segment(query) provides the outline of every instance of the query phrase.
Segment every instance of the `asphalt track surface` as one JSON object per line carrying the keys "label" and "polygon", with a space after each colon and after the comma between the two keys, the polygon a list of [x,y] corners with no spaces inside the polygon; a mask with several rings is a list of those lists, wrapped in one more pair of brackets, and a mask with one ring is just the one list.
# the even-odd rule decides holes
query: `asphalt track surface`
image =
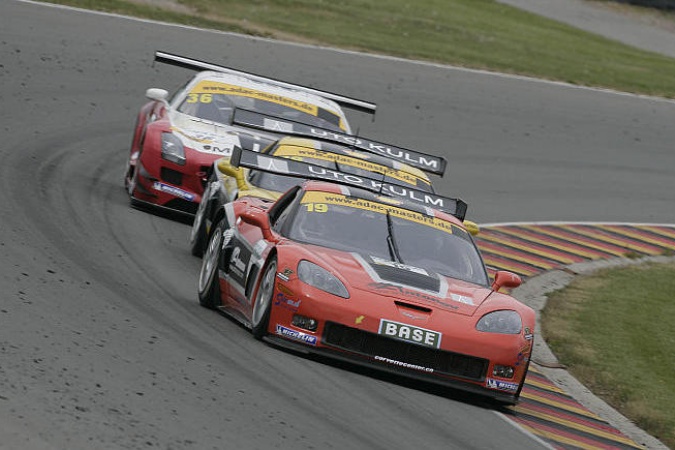
{"label": "asphalt track surface", "polygon": [[377,102],[380,108],[375,121],[355,114],[353,121],[364,135],[445,156],[450,161],[448,174],[437,182],[440,192],[468,200],[470,217],[479,222],[578,220],[673,223],[675,103],[396,60],[278,43],[88,13],[11,0],[0,2],[0,419],[0,449],[183,448],[380,448],[509,449],[538,448],[542,445],[480,400],[452,391],[417,389],[404,382],[305,359],[256,342],[245,329],[197,304],[195,290],[199,261],[188,254],[188,225],[129,208],[121,182],[134,119],[147,87],[176,88],[190,77],[188,70],[150,65],[153,52],[158,49],[216,62]]}

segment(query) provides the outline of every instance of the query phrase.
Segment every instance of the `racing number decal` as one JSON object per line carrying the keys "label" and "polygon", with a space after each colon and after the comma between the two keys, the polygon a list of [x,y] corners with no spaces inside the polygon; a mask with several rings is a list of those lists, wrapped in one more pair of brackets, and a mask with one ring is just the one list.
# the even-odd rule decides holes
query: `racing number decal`
{"label": "racing number decal", "polygon": [[328,211],[328,205],[325,203],[307,203],[305,204],[304,205],[309,213],[310,212],[324,213]]}
{"label": "racing number decal", "polygon": [[186,102],[191,104],[198,103],[202,103],[207,104],[212,102],[212,94],[207,93],[199,94],[195,93],[192,93],[188,94]]}
{"label": "racing number decal", "polygon": [[232,238],[232,244],[233,248],[229,263],[229,272],[230,276],[235,283],[239,284],[242,289],[245,288],[246,283],[246,279],[248,275],[248,268],[252,253],[242,242],[235,238]]}

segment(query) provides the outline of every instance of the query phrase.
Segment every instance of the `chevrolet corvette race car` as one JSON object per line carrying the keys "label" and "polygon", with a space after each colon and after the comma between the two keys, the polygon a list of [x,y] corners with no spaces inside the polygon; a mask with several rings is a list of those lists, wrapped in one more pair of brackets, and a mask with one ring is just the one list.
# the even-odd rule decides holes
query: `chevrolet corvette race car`
{"label": "chevrolet corvette race car", "polygon": [[272,122],[277,119],[340,133],[350,133],[350,128],[341,106],[374,113],[375,105],[363,101],[276,80],[162,52],[156,52],[154,60],[201,71],[169,99],[167,90],[151,88],[145,94],[151,101],[143,106],[138,114],[125,176],[125,185],[133,205],[149,205],[194,214],[199,204],[206,180],[206,174],[214,160],[230,154],[234,146],[255,150],[265,147],[283,134],[283,129],[270,127],[264,130],[233,123],[233,118],[237,110],[262,113]]}
{"label": "chevrolet corvette race car", "polygon": [[[385,189],[392,189],[401,195],[410,195],[414,192],[405,188],[411,187],[426,193],[434,192],[428,176],[421,170],[386,157],[352,149],[343,145],[323,140],[286,136],[264,149],[260,153],[308,163],[308,169],[312,175],[321,174],[338,179],[342,176],[361,177],[368,179],[379,176],[382,180],[372,180],[371,185],[385,184]],[[214,162],[201,202],[195,216],[190,236],[191,253],[196,256],[202,256],[215,215],[224,204],[243,196],[254,196],[271,200],[275,200],[292,186],[301,183],[302,179],[295,177],[233,167],[228,156]]]}
{"label": "chevrolet corvette race car", "polygon": [[[470,391],[510,404],[517,402],[527,373],[533,342],[535,312],[530,308],[498,290],[502,287],[512,288],[520,284],[519,276],[500,270],[491,284],[479,251],[461,221],[460,200],[447,199],[446,207],[455,214],[393,196],[345,177],[338,183],[309,180],[292,187],[275,202],[251,196],[242,197],[223,206],[211,234],[198,278],[198,296],[201,306],[222,311],[251,329],[253,336],[299,352],[317,354]],[[272,167],[280,173],[297,162],[280,158],[272,163],[269,156],[235,150],[231,164]]]}

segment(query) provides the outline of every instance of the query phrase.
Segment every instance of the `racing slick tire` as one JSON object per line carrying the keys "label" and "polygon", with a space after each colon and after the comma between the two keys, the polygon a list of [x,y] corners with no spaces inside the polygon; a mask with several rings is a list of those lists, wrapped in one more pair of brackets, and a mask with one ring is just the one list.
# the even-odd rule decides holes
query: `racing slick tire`
{"label": "racing slick tire", "polygon": [[125,188],[127,192],[131,207],[140,208],[143,204],[135,198],[134,195],[135,187],[137,183],[137,173],[136,168],[132,169],[131,165],[128,165],[124,180]]}
{"label": "racing slick tire", "polygon": [[207,243],[207,240],[204,217],[206,209],[206,202],[204,196],[204,201],[200,202],[199,206],[194,218],[190,236],[190,250],[192,255],[198,257],[202,257]]}
{"label": "racing slick tire", "polygon": [[200,305],[210,309],[214,309],[221,304],[221,293],[218,272],[218,264],[223,241],[224,221],[220,221],[213,229],[212,233],[205,251],[198,279],[198,296]]}
{"label": "racing slick tire", "polygon": [[276,277],[277,267],[277,259],[274,255],[268,262],[261,278],[260,284],[257,291],[251,317],[251,327],[254,338],[261,340],[268,332],[269,321],[274,292],[274,285]]}
{"label": "racing slick tire", "polygon": [[522,380],[515,394],[514,399],[515,400],[514,404],[518,402],[526,380],[528,371],[529,371],[530,359],[527,360],[525,371],[525,375]]}

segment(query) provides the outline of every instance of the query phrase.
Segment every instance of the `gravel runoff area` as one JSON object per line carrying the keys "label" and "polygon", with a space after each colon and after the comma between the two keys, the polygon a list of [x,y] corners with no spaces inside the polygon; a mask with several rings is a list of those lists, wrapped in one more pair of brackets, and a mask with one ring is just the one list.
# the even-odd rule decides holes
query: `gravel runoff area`
{"label": "gravel runoff area", "polygon": [[[614,427],[639,444],[643,445],[649,449],[668,450],[668,447],[652,436],[646,433],[632,422],[595,395],[587,388],[577,380],[561,365],[544,340],[539,326],[535,332],[535,345],[533,351],[532,361],[546,377],[561,388],[589,410],[606,420]],[[666,262],[675,261],[673,257],[647,257],[639,259],[618,258],[607,260],[574,264],[561,269],[547,272],[532,278],[518,288],[514,290],[512,294],[521,301],[534,309],[537,314],[537,323],[541,324],[540,315],[546,303],[548,293],[565,287],[577,277],[590,274],[599,269],[639,264],[647,262]]]}

